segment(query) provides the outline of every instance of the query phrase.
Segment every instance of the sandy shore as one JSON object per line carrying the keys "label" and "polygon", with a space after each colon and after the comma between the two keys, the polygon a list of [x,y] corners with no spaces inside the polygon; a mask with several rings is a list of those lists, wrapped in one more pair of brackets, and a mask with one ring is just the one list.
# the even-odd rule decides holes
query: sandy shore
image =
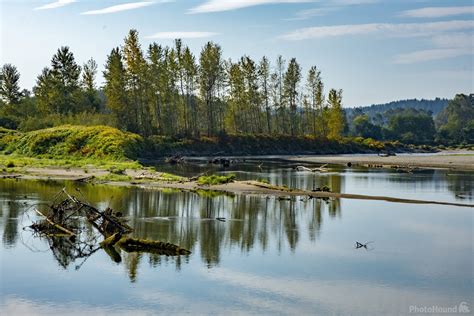
{"label": "sandy shore", "polygon": [[397,166],[404,167],[435,168],[442,168],[464,170],[474,170],[474,151],[469,152],[455,153],[448,152],[443,153],[420,155],[412,155],[408,154],[386,157],[382,157],[374,155],[356,155],[314,156],[309,156],[287,157],[283,158],[283,160],[306,163],[319,163],[323,164],[327,163],[334,164],[341,164],[346,165],[350,163],[357,165],[387,167]]}

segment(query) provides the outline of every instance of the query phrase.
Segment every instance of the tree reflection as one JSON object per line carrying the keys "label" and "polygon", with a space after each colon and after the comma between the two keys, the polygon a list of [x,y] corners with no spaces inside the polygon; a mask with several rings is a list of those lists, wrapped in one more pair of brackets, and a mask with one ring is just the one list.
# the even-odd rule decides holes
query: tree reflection
{"label": "tree reflection", "polygon": [[[9,218],[17,218],[19,210],[15,205],[8,205],[7,201],[18,201],[20,196],[34,193],[35,203],[45,203],[63,187],[78,192],[77,196],[102,209],[108,207],[122,211],[129,220],[129,225],[134,229],[133,236],[139,238],[165,241],[176,244],[192,251],[194,255],[199,256],[205,265],[210,268],[220,263],[223,250],[237,249],[245,254],[257,249],[263,252],[269,249],[287,250],[296,251],[302,233],[308,231],[310,241],[315,241],[319,235],[323,214],[330,213],[340,214],[340,204],[333,201],[329,205],[318,199],[293,198],[289,200],[280,200],[274,197],[240,195],[234,196],[184,192],[175,192],[95,185],[78,185],[70,182],[58,183],[46,183],[39,181],[21,181],[10,184],[0,181],[2,208],[3,216]],[[146,262],[152,266],[159,266],[165,263],[173,263],[179,270],[189,257],[167,257],[154,254],[144,254],[119,252],[109,254],[112,262],[123,263],[132,282],[137,280],[140,263],[146,258]],[[55,250],[53,254],[59,265],[65,268],[70,265],[77,252],[68,240],[59,238],[52,240]],[[18,222],[4,221],[3,228],[3,243],[12,246],[17,242]],[[217,217],[225,218],[225,222],[216,220]],[[334,178],[332,185],[336,184],[338,178]]]}

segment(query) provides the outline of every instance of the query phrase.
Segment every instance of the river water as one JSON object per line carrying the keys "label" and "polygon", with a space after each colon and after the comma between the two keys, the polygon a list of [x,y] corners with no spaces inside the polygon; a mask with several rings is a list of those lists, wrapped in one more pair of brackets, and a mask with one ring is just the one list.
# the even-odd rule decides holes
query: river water
{"label": "river water", "polygon": [[[221,195],[140,188],[48,181],[0,180],[0,315],[88,315],[131,314],[135,315],[164,314],[284,314],[288,315],[347,314],[355,315],[408,314],[436,308],[441,311],[474,311],[473,293],[474,261],[473,241],[474,209],[454,206],[401,204],[378,201],[346,200],[326,200],[299,198],[288,200],[262,196]],[[200,162],[178,166],[162,166],[158,168],[184,175],[193,175],[203,172],[235,173],[238,179],[265,179],[271,183],[297,188],[312,189],[326,185],[336,192],[356,193],[473,204],[474,173],[439,170],[422,170],[409,173],[392,170],[332,167],[328,173],[296,172],[291,164],[242,162],[225,169]],[[124,213],[134,230],[133,236],[170,242],[191,250],[192,255],[177,257],[140,253],[121,253],[117,260],[101,250],[86,258],[73,258],[65,251],[53,251],[47,239],[35,238],[30,230],[24,228],[39,218],[31,210],[34,205],[42,209],[62,187],[102,209],[109,206]],[[356,249],[355,242],[369,243],[367,248]]]}

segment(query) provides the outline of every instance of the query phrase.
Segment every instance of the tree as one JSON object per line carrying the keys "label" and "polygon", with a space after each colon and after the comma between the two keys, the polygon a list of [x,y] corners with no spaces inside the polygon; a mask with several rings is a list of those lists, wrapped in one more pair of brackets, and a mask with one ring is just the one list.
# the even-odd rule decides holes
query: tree
{"label": "tree", "polygon": [[104,92],[107,99],[106,106],[110,109],[117,120],[119,126],[123,129],[131,131],[133,129],[134,125],[131,120],[130,111],[128,105],[128,100],[126,82],[126,75],[121,53],[119,48],[113,48],[107,59],[105,69],[103,73],[105,80]]}
{"label": "tree", "polygon": [[272,115],[270,105],[270,75],[271,77],[270,68],[270,63],[267,57],[264,56],[261,60],[259,64],[258,74],[259,76],[260,88],[263,100],[266,117],[266,127],[268,135],[272,132],[271,122],[272,124],[271,115]]}
{"label": "tree", "polygon": [[82,84],[85,94],[86,103],[85,105],[87,110],[99,111],[100,103],[97,93],[95,81],[96,76],[97,72],[97,64],[93,58],[90,58],[83,66]]}
{"label": "tree", "polygon": [[[324,96],[323,92],[324,88],[324,85],[321,78],[321,72],[314,66],[309,69],[307,80],[307,91],[309,98],[312,110],[312,127],[313,133],[316,137],[318,131],[317,127],[319,126],[319,133],[325,135],[325,124],[323,116],[324,114]],[[319,118],[319,125],[318,123],[318,117]]]}
{"label": "tree", "polygon": [[0,99],[7,104],[16,104],[19,102],[22,95],[20,91],[19,82],[20,78],[20,74],[15,66],[11,64],[4,64],[0,71]]}
{"label": "tree", "polygon": [[366,138],[382,139],[382,130],[380,126],[373,124],[368,116],[369,115],[360,115],[356,117],[355,117],[353,121],[353,134],[357,136],[360,136]]}
{"label": "tree", "polygon": [[328,137],[331,139],[340,139],[341,135],[344,128],[344,114],[342,108],[342,90],[331,89],[328,96],[328,102],[329,110],[328,124],[329,130]]}
{"label": "tree", "polygon": [[429,143],[433,141],[436,133],[434,122],[431,114],[423,110],[409,109],[405,109],[401,110],[396,110],[390,117],[388,127],[392,138],[408,143],[423,144]]}
{"label": "tree", "polygon": [[186,117],[188,121],[186,125],[187,129],[191,135],[198,136],[199,132],[197,99],[195,95],[197,77],[198,73],[198,67],[196,63],[196,59],[189,48],[190,47],[185,47],[181,62],[181,66],[183,70],[184,80],[184,90],[186,102],[187,113],[190,113]]}
{"label": "tree", "polygon": [[468,95],[458,94],[450,101],[445,109],[441,112],[440,112],[436,118],[436,123],[439,128],[439,141],[449,144],[452,143],[452,144],[464,142],[474,144],[474,139],[472,136],[472,128],[474,125],[474,94]]}
{"label": "tree", "polygon": [[37,79],[37,83],[34,89],[35,94],[38,98],[39,107],[46,112],[59,114],[76,113],[81,110],[81,92],[79,80],[81,72],[81,68],[76,62],[73,54],[66,45],[57,50],[56,54],[52,56],[51,64],[51,68],[45,68]]}
{"label": "tree", "polygon": [[246,132],[255,133],[262,133],[262,126],[260,118],[261,109],[260,108],[260,98],[258,88],[258,72],[256,63],[248,56],[243,56],[240,61],[240,66],[243,75],[245,88],[245,95],[244,99],[245,109],[244,109],[247,113],[246,118],[248,125]]}
{"label": "tree", "polygon": [[130,101],[129,106],[132,106],[133,122],[133,131],[141,133],[143,135],[149,135],[151,131],[151,122],[149,110],[145,97],[146,75],[146,64],[138,37],[138,32],[132,28],[125,40],[123,51],[123,57],[125,62],[125,66],[128,90],[130,94]]}
{"label": "tree", "polygon": [[285,70],[285,66],[286,62],[280,54],[276,61],[276,71],[273,76],[274,82],[274,89],[276,90],[275,97],[275,104],[277,115],[277,121],[279,117],[278,127],[276,128],[281,132],[279,133],[285,132],[288,125],[285,121],[286,121],[286,112],[284,95],[283,86],[283,82]]}
{"label": "tree", "polygon": [[218,127],[218,123],[219,113],[218,104],[216,97],[219,85],[223,75],[222,51],[220,46],[209,41],[202,49],[200,57],[200,69],[199,76],[200,92],[204,105],[204,110],[207,120],[206,124],[208,136],[216,135]]}
{"label": "tree", "polygon": [[291,135],[295,136],[297,132],[297,116],[296,118],[298,95],[298,85],[301,79],[301,68],[294,57],[291,59],[284,77],[284,94],[289,106],[290,112],[290,127]]}

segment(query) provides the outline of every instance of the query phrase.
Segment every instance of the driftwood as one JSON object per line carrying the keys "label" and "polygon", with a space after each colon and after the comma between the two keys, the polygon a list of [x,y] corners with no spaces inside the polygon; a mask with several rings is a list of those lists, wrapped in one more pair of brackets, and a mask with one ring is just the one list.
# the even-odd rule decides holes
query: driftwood
{"label": "driftwood", "polygon": [[[146,252],[168,256],[187,255],[191,252],[176,245],[165,242],[133,238],[126,236],[133,231],[121,216],[121,212],[116,212],[110,208],[100,211],[94,207],[76,198],[63,189],[55,197],[47,213],[36,209],[34,210],[45,219],[28,226],[40,237],[46,238],[55,257],[62,266],[66,267],[76,259],[84,258],[83,262],[75,268],[80,267],[86,259],[98,250],[103,249],[111,257],[114,262],[121,262],[121,256],[115,247],[127,252]],[[65,198],[58,203],[54,202],[61,196]],[[98,243],[100,237],[103,241]]]}
{"label": "driftwood", "polygon": [[303,166],[299,166],[295,167],[296,172],[297,171],[301,171],[318,172],[328,172],[329,170],[330,169],[326,168],[328,164],[325,164],[319,167],[314,168],[310,168]]}
{"label": "driftwood", "polygon": [[184,157],[182,155],[178,154],[176,154],[176,155],[169,157],[165,159],[165,162],[171,164],[176,164],[183,163],[184,161]]}
{"label": "driftwood", "polygon": [[36,213],[37,213],[45,218],[45,221],[51,225],[53,227],[65,233],[69,236],[77,235],[75,233],[56,223],[51,220],[37,209],[35,209]]}

